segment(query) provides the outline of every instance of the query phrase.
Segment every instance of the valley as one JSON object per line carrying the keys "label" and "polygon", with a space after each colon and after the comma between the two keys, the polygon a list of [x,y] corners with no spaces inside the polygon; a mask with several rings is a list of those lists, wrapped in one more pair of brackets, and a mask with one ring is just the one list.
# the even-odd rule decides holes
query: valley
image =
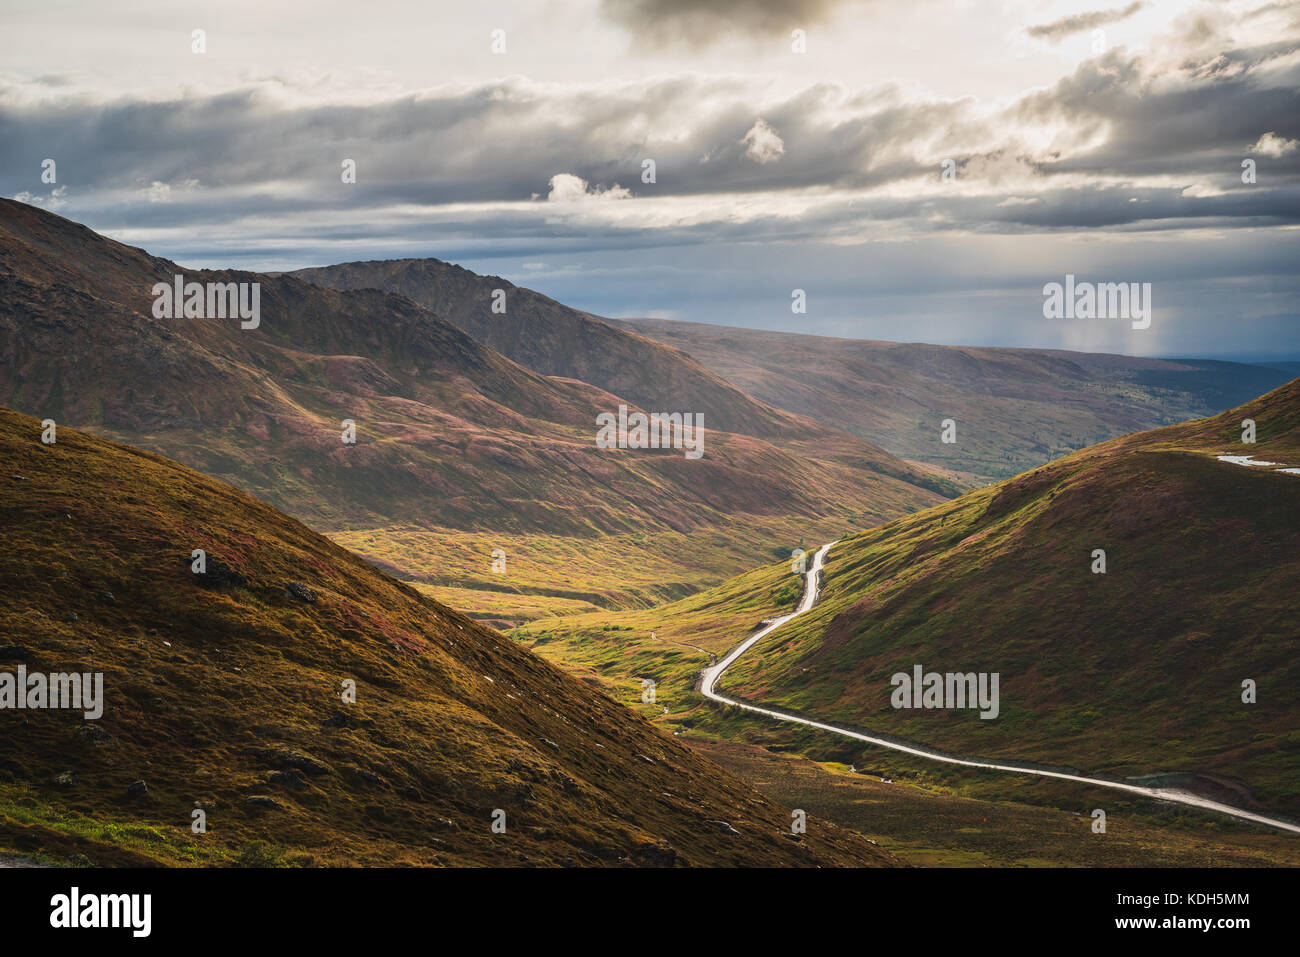
{"label": "valley", "polygon": [[[489,629],[395,581],[267,504],[173,462],[66,428],[53,445],[41,444],[38,420],[0,410],[0,453],[6,463],[0,512],[0,575],[6,583],[6,638],[0,668],[103,674],[103,713],[94,721],[63,710],[0,711],[0,849],[48,863],[106,866],[450,866],[895,865],[895,859],[852,833],[824,825],[806,843],[788,840],[790,814],[642,719]],[[210,556],[205,573],[194,572],[190,553],[198,546]]]}
{"label": "valley", "polygon": [[[1295,638],[1288,629],[1297,525],[1300,401],[1284,370],[1246,364],[867,342],[592,316],[526,289],[434,260],[356,263],[286,274],[191,270],[25,205],[0,201],[0,399],[34,419],[6,412],[15,487],[16,539],[9,552],[44,557],[6,572],[31,593],[15,610],[16,653],[72,663],[93,641],[122,682],[126,657],[153,647],[147,675],[129,679],[131,709],[105,719],[108,737],[162,802],[125,803],[103,752],[81,747],[58,769],[47,763],[71,730],[42,723],[3,769],[10,788],[0,805],[12,852],[122,863],[733,863],[787,860],[844,864],[1291,862],[1292,846],[1259,838],[1259,827],[1295,815]],[[616,765],[538,761],[587,739],[556,706],[506,722],[502,708],[558,680],[578,711],[643,740],[632,760],[675,768],[666,811],[638,810],[639,831],[581,805],[583,773],[607,796],[609,778],[637,779]],[[738,768],[765,792],[821,802],[828,822],[873,836],[858,806],[885,804],[896,859],[833,827],[824,844],[687,845],[692,827],[779,835],[781,814],[700,756]],[[346,660],[401,697],[382,700],[384,732],[367,743],[319,739],[320,684]],[[919,668],[1000,676],[1001,705],[983,710],[891,708],[890,675]],[[179,282],[182,273],[201,289],[257,288],[256,306],[221,317],[155,315],[149,290]],[[206,539],[242,582],[210,592],[183,589],[158,563],[175,536]],[[159,757],[181,731],[151,732],[173,688],[205,691],[187,734],[197,761],[172,770]],[[193,841],[176,829],[186,773],[202,784],[198,808],[239,808],[220,841]],[[1069,845],[1085,795],[1123,821],[1125,839],[1110,857]],[[454,831],[517,794],[529,841],[506,849]],[[987,849],[975,813],[1042,835],[1040,851]],[[46,502],[58,501],[110,568],[75,562]],[[1255,816],[1237,823],[1155,800],[1176,792]],[[825,591],[800,612],[803,560],[825,564]],[[245,721],[258,695],[283,702],[274,720]],[[654,409],[680,409],[680,423],[656,435]],[[955,828],[926,833],[913,814],[938,813]],[[106,609],[70,597],[97,589],[116,598]],[[737,807],[752,807],[765,823],[733,826]],[[40,419],[58,421],[58,443],[41,444]],[[308,823],[305,808],[330,807],[329,827]],[[197,659],[227,670],[187,681]],[[816,727],[763,726],[777,712]],[[120,523],[106,525],[98,500],[115,502]],[[1238,701],[1243,678],[1258,690],[1257,704]],[[940,421],[953,416],[955,442],[941,442]],[[319,610],[293,605],[296,581]],[[558,781],[540,818],[531,801]],[[452,651],[472,634],[472,662]],[[482,744],[505,734],[510,756]],[[919,741],[910,754],[877,746]],[[1036,774],[998,774],[1029,761]],[[862,782],[858,765],[891,782]],[[51,574],[76,586],[49,591]],[[388,647],[371,662],[366,641]]]}

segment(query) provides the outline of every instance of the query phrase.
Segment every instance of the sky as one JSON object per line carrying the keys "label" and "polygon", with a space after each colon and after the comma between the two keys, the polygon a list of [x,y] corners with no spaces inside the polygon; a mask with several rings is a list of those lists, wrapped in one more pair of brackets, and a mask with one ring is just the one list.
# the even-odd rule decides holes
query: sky
{"label": "sky", "polygon": [[[521,284],[602,316],[646,316],[859,338],[1210,357],[1300,357],[1300,2],[973,0],[550,0],[457,2],[5,1],[0,28],[0,194],[34,204],[188,266],[278,270],[356,260],[433,256]],[[1085,282],[1151,283],[1152,323],[1142,330],[1121,319],[1045,318],[1043,287],[1070,274]],[[807,312],[792,312],[793,290],[803,290]]]}

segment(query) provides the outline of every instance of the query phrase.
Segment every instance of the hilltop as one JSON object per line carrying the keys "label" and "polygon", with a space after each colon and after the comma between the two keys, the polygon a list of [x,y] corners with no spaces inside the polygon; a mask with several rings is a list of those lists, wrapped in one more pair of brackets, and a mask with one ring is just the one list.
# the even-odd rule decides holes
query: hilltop
{"label": "hilltop", "polygon": [[[797,417],[756,400],[681,351],[496,276],[481,276],[455,264],[432,258],[345,263],[297,270],[289,274],[322,286],[343,291],[373,289],[405,296],[437,314],[483,344],[536,373],[585,381],[644,408],[706,410],[718,429],[764,437],[788,435],[808,428]],[[493,292],[504,292],[504,312],[493,312]]]}

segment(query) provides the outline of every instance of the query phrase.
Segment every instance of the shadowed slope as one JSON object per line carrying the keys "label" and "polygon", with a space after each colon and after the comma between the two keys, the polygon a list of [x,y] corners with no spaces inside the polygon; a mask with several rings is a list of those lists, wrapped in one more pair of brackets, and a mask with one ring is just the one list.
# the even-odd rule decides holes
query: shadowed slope
{"label": "shadowed slope", "polygon": [[[42,445],[38,421],[1,410],[0,562],[5,628],[0,671],[103,672],[105,707],[98,722],[64,710],[0,710],[0,849],[62,858],[76,852],[94,863],[651,864],[872,864],[892,860],[857,837],[817,825],[801,843],[786,838],[791,817],[630,712],[501,637],[393,580],[263,503],[175,463],[64,428],[53,445]],[[191,834],[191,811],[206,811],[208,834]],[[191,571],[192,549],[208,552],[206,575]],[[495,808],[506,813],[506,834],[488,829]],[[344,680],[356,681],[356,704],[339,700]],[[138,780],[148,792],[127,791]]]}

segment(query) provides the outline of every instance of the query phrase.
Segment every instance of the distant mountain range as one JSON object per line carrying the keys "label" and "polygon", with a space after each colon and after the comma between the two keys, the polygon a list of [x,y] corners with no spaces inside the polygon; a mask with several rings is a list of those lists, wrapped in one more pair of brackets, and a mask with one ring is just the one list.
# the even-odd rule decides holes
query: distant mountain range
{"label": "distant mountain range", "polygon": [[[947,346],[832,338],[655,319],[615,320],[617,325],[683,349],[711,369],[759,399],[858,435],[904,458],[952,469],[982,481],[1008,477],[1076,450],[1116,436],[1218,413],[1271,390],[1300,374],[1300,364],[1251,364],[1191,359],[1169,360],[1049,350]],[[956,443],[943,443],[940,423],[950,418],[956,423]]]}
{"label": "distant mountain range", "polygon": [[[759,540],[790,547],[807,529],[882,520],[934,503],[956,490],[952,483],[844,432],[757,402],[673,350],[591,319],[577,332],[568,327],[572,311],[512,288],[514,323],[524,323],[530,307],[551,309],[563,319],[547,334],[519,331],[519,348],[567,357],[592,354],[610,366],[637,370],[627,384],[643,400],[604,391],[619,381],[590,373],[596,384],[527,369],[407,297],[369,289],[341,293],[291,276],[186,269],[31,206],[0,199],[0,403],[153,450],[238,486],[324,530],[447,529],[502,536],[515,543],[537,534],[592,540],[612,533],[646,536],[653,552],[655,535],[712,535],[707,557],[674,560],[666,586],[692,588],[753,564]],[[704,458],[689,460],[678,450],[597,449],[596,418],[623,405],[634,411],[701,414],[706,432]],[[261,321],[255,329],[233,318],[154,318],[152,288],[171,285],[178,274],[196,283],[258,283]],[[447,581],[443,565],[392,554],[382,540],[368,554],[405,575]],[[464,279],[459,311],[490,308],[489,280]],[[583,585],[589,591],[617,590],[620,570]],[[342,443],[345,419],[355,423],[356,445]]]}
{"label": "distant mountain range", "polygon": [[[480,276],[448,262],[426,258],[348,263],[298,270],[293,275],[338,290],[376,289],[409,297],[447,319],[472,337],[536,372],[580,379],[648,406],[674,401],[725,410],[719,423],[749,434],[767,435],[780,425],[740,399],[748,397],[863,438],[900,457],[949,470],[966,486],[1009,476],[1085,446],[1116,436],[1219,412],[1273,389],[1296,375],[1283,364],[1154,359],[1048,350],[966,347],[843,339],[657,319],[602,319],[496,277]],[[957,443],[943,443],[940,428],[946,418],[957,422]],[[491,312],[492,293],[503,291],[506,313]]]}
{"label": "distant mountain range", "polygon": [[[480,276],[461,267],[435,259],[408,259],[349,263],[298,270],[289,274],[337,291],[380,290],[409,298],[495,351],[534,372],[587,382],[645,409],[685,409],[706,411],[710,424],[720,430],[762,437],[780,437],[807,430],[807,423],[797,423],[793,416],[756,400],[677,349],[494,276]],[[501,312],[493,312],[494,292],[502,291]]]}

